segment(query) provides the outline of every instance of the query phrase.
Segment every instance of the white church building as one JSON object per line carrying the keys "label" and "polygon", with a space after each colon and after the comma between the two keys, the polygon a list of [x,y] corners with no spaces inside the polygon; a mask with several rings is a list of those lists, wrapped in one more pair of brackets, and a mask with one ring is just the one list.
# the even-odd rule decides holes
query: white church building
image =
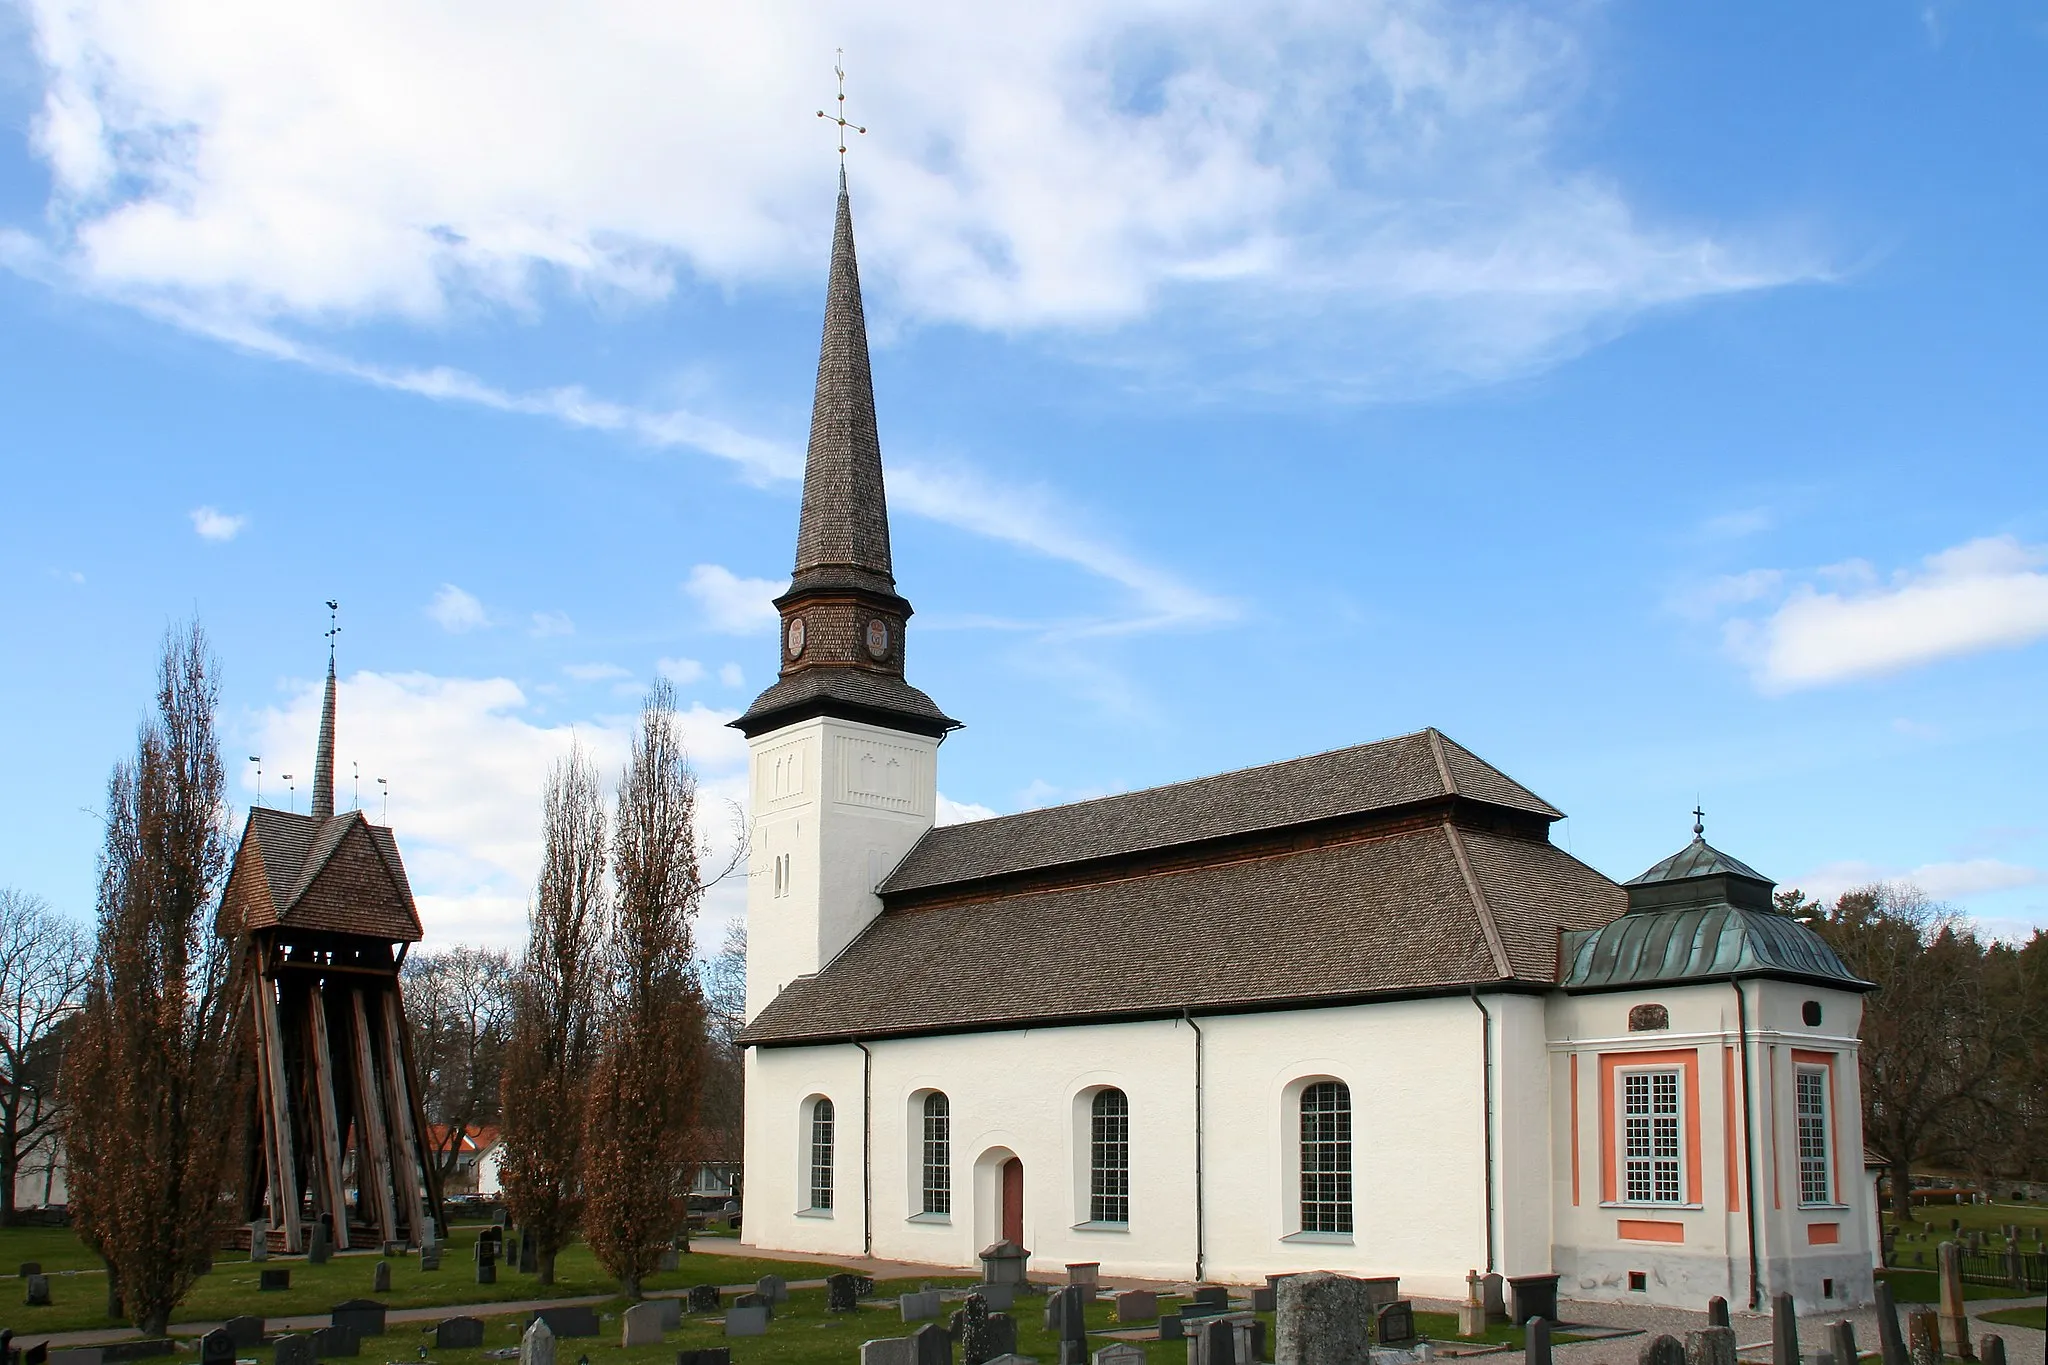
{"label": "white church building", "polygon": [[1702,839],[1622,886],[1550,842],[1558,809],[1435,729],[1248,770],[974,823],[934,828],[938,751],[956,722],[904,679],[908,602],[897,593],[848,199],[842,181],[793,582],[782,598],[781,675],[735,724],[750,740],[754,826],[748,898],[744,1242],[760,1247],[969,1267],[1000,1238],[1028,1247],[1034,1269],[1097,1261],[1107,1276],[1247,1282],[1294,1270],[1400,1275],[1408,1292],[1461,1297],[1468,1269],[1561,1276],[1560,1295],[1698,1306],[1715,1294],[1740,1307],[1788,1290],[1807,1311],[1871,1298],[1876,1209],[1864,1164],[1858,1070],[1861,983],[1808,927],[1774,912],[1769,881]]}

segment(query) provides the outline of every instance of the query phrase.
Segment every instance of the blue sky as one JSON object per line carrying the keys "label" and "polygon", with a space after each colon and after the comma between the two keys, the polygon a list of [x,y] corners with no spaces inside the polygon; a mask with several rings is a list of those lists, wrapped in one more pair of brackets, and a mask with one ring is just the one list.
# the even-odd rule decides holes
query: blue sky
{"label": "blue sky", "polygon": [[658,670],[679,680],[706,789],[737,798],[744,748],[723,726],[773,669],[771,596],[788,574],[834,193],[834,145],[816,118],[844,45],[857,137],[850,164],[913,680],[968,725],[943,748],[939,785],[958,816],[1138,787],[1437,725],[1572,813],[1557,839],[1619,879],[1676,849],[1700,800],[1717,845],[1810,891],[1909,875],[2003,934],[2047,924],[2048,386],[2042,383],[2048,26],[2016,6],[1043,4],[1000,17],[908,2],[858,16],[825,6],[334,5],[0,2],[0,463],[3,467],[0,879],[88,914],[104,778],[141,717],[163,626],[197,611],[219,646],[238,803],[305,787],[327,596],[343,601],[341,773],[379,810],[381,776],[435,942],[519,938],[543,771],[573,733],[611,762],[639,693]]}

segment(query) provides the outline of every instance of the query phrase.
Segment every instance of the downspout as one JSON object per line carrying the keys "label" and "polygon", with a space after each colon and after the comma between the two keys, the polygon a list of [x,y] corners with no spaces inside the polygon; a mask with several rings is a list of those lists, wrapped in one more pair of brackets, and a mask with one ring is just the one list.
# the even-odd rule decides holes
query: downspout
{"label": "downspout", "polygon": [[1195,1040],[1194,1071],[1195,1213],[1195,1255],[1194,1280],[1197,1285],[1203,1282],[1205,1269],[1204,1148],[1203,1102],[1204,1094],[1204,1034],[1185,1007],[1182,1018],[1192,1028]]}
{"label": "downspout", "polygon": [[1750,1064],[1747,1031],[1746,996],[1738,980],[1731,973],[1729,983],[1736,993],[1738,1008],[1738,1033],[1741,1067],[1745,1186],[1745,1216],[1749,1255],[1749,1308],[1755,1312],[1760,1306],[1760,1278],[1757,1237],[1756,1206],[1757,1195]]}
{"label": "downspout", "polygon": [[872,1166],[871,1153],[872,1131],[872,1054],[867,1044],[856,1039],[853,1044],[863,1052],[863,1142],[862,1146],[863,1168],[863,1255],[871,1257],[873,1252],[872,1231]]}
{"label": "downspout", "polygon": [[1492,1019],[1490,1012],[1480,999],[1475,986],[1469,989],[1470,999],[1482,1014],[1482,1081],[1484,1116],[1484,1164],[1486,1219],[1486,1272],[1493,1273],[1496,1269],[1496,1209],[1494,1131],[1493,1064],[1491,1053]]}

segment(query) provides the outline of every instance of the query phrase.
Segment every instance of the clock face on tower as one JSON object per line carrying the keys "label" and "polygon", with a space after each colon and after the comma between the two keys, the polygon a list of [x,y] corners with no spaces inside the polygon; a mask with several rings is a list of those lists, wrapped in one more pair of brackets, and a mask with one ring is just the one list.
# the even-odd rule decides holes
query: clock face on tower
{"label": "clock face on tower", "polygon": [[865,634],[866,649],[872,658],[878,661],[885,660],[889,652],[890,634],[888,623],[878,618],[873,618],[867,624]]}
{"label": "clock face on tower", "polygon": [[804,618],[797,616],[789,621],[786,630],[786,648],[789,658],[795,659],[801,656],[805,647],[806,630]]}

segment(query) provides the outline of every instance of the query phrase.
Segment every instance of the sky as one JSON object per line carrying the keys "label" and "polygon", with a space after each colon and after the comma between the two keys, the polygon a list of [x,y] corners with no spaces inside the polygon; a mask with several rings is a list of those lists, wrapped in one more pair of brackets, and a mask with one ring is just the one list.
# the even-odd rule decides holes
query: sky
{"label": "sky", "polygon": [[[775,595],[789,575],[836,185],[834,51],[844,49],[852,190],[912,681],[965,723],[939,756],[943,816],[960,820],[1177,780],[1437,726],[1569,813],[1554,838],[1610,877],[1627,879],[1685,844],[1697,803],[1715,845],[1809,894],[1906,877],[2004,937],[2048,925],[2048,398],[2042,230],[2048,204],[2048,24],[2026,6],[1951,3],[1655,5],[1043,0],[1030,6],[353,1],[0,0],[0,880],[89,917],[107,772],[133,745],[165,627],[197,615],[218,650],[233,801],[306,804],[329,598],[341,601],[340,796],[396,827],[432,946],[522,941],[545,771],[575,740],[615,774],[638,701],[657,674],[676,681],[714,840],[742,813],[745,743],[725,725],[772,678]],[[699,943],[713,942],[740,902],[733,883],[713,893]]]}

